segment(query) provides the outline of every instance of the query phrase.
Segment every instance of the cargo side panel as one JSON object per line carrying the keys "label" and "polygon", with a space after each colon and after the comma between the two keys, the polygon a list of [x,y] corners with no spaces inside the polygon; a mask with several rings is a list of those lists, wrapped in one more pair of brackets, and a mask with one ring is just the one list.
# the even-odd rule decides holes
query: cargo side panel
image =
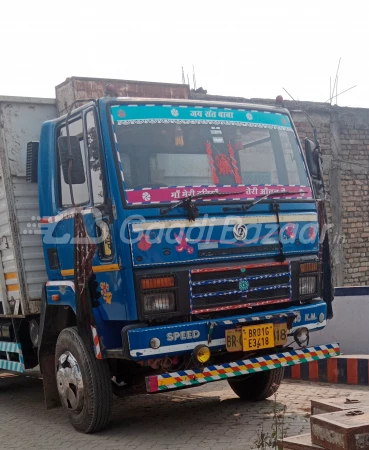
{"label": "cargo side panel", "polygon": [[33,301],[40,300],[42,285],[47,281],[47,277],[39,225],[40,218],[39,215],[38,192],[36,183],[27,183],[25,177],[12,177],[12,181],[15,197],[15,209],[19,230],[19,237],[26,285],[29,301],[30,313],[34,313],[38,310],[38,306]]}
{"label": "cargo side panel", "polygon": [[[16,301],[19,307],[20,296],[18,280],[18,274],[16,266],[10,226],[9,221],[9,216],[7,199],[6,195],[4,177],[1,163],[4,158],[0,158],[0,315],[8,315],[14,312]],[[3,141],[0,137],[0,152],[2,152],[3,146]]]}
{"label": "cargo side panel", "polygon": [[16,316],[22,314],[20,286],[19,281],[19,270],[16,259],[13,241],[13,227],[11,225],[11,211],[13,211],[13,207],[11,203],[11,194],[12,190],[11,185],[10,168],[7,156],[5,136],[5,122],[3,112],[3,104],[0,102],[0,288],[0,302],[0,315],[12,315]]}
{"label": "cargo side panel", "polygon": [[[40,99],[9,97],[0,97],[0,109],[3,137],[3,146],[0,150],[5,152],[2,158],[4,169],[3,183],[5,190],[3,209],[8,209],[8,217],[1,211],[0,230],[10,234],[11,247],[2,250],[2,259],[8,293],[8,298],[12,303],[16,302],[17,298],[21,300],[21,308],[11,307],[11,315],[32,314],[39,312],[42,285],[46,280],[46,274],[41,237],[39,230],[39,212],[37,183],[26,183],[26,153],[27,143],[31,141],[38,141],[42,122],[54,118],[56,114],[55,102],[48,99]],[[8,285],[12,284],[9,291]]]}

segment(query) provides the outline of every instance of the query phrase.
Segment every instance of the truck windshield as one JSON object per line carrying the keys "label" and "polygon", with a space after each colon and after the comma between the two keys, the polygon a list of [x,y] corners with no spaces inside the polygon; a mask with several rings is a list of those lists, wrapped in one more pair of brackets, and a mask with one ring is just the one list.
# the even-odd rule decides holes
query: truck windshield
{"label": "truck windshield", "polygon": [[[243,187],[241,198],[251,199],[266,194],[270,191],[295,191],[297,197],[307,198],[311,196],[307,174],[294,131],[287,115],[263,111],[251,111],[216,108],[180,107],[157,105],[121,105],[112,107],[112,116],[125,187],[125,193],[128,203],[172,202],[187,196],[210,192],[221,192],[234,191],[235,186]],[[305,192],[299,195],[300,190]]]}

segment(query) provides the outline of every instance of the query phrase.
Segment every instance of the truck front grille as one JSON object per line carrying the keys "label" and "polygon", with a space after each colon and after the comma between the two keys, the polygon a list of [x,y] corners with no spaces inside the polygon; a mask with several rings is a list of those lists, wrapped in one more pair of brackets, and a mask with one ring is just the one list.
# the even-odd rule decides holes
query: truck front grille
{"label": "truck front grille", "polygon": [[191,310],[192,314],[196,314],[223,310],[243,308],[263,305],[267,304],[289,302],[291,299],[291,270],[289,262],[277,263],[252,264],[221,268],[213,268],[197,269],[190,271],[190,288]]}

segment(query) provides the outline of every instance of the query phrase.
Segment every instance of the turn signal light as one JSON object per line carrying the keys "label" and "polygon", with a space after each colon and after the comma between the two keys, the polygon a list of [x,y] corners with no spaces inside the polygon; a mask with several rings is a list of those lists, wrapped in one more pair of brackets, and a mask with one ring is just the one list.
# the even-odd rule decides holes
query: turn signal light
{"label": "turn signal light", "polygon": [[161,276],[163,277],[149,278],[141,278],[140,283],[141,281],[141,289],[145,290],[154,289],[170,288],[175,287],[175,277],[173,276]]}
{"label": "turn signal light", "polygon": [[317,272],[318,272],[318,262],[310,262],[308,263],[304,263],[300,264],[300,273]]}

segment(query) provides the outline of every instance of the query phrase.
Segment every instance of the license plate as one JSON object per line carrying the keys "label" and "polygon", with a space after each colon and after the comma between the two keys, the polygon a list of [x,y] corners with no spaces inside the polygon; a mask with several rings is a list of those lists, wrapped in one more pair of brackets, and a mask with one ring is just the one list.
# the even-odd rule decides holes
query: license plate
{"label": "license plate", "polygon": [[266,348],[270,348],[274,347],[274,328],[273,324],[262,324],[260,325],[248,326],[242,328],[243,350],[246,351],[257,350]]}
{"label": "license plate", "polygon": [[226,330],[225,335],[226,348],[228,352],[238,352],[243,350],[242,335],[242,330],[243,329],[240,328],[236,329],[232,329]]}
{"label": "license plate", "polygon": [[282,346],[286,344],[287,342],[287,335],[288,331],[287,327],[287,323],[276,323],[278,324],[274,324],[274,336],[275,346]]}
{"label": "license plate", "polygon": [[265,324],[242,327],[242,328],[226,330],[225,337],[227,351],[231,352],[250,351],[284,345],[287,341],[287,323],[279,323],[277,324]]}

